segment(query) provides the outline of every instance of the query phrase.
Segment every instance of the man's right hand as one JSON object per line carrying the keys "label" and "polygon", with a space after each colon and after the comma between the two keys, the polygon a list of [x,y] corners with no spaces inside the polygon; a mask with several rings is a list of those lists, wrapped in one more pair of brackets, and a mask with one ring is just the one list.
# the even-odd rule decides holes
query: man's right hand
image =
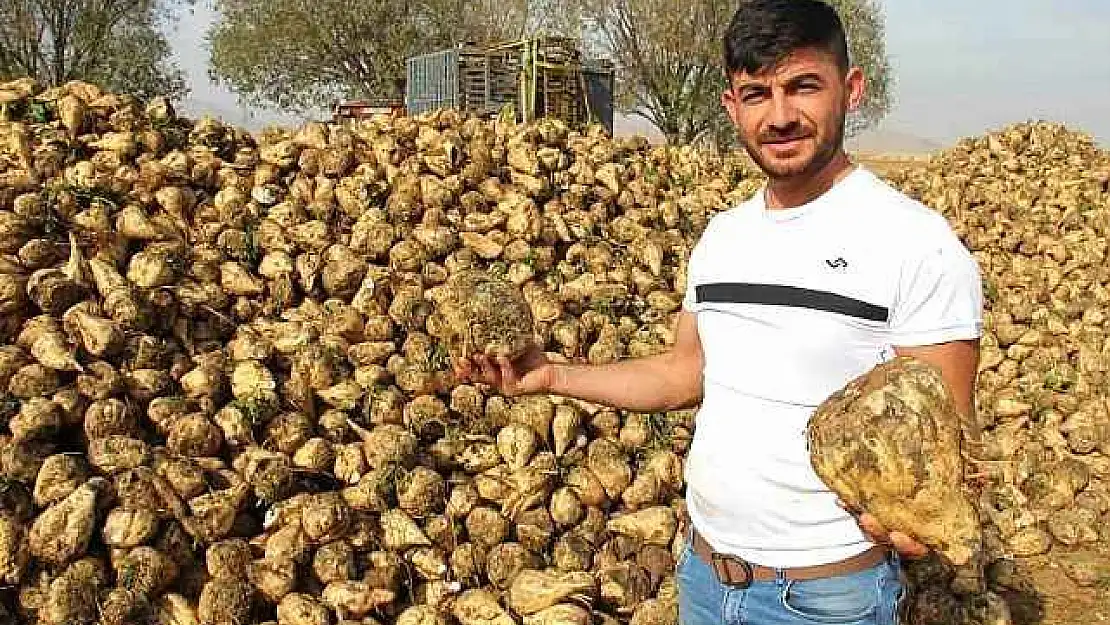
{"label": "man's right hand", "polygon": [[533,345],[528,351],[511,362],[505,357],[489,357],[479,354],[455,361],[454,370],[456,379],[460,382],[477,382],[494,387],[502,394],[509,397],[539,393],[550,392],[554,382],[554,365],[546,356],[538,345]]}
{"label": "man's right hand", "polygon": [[668,352],[613,362],[590,364],[571,360],[565,364],[557,364],[548,359],[538,344],[510,363],[507,359],[477,356],[454,361],[454,377],[460,382],[472,381],[491,386],[505,396],[532,394],[551,394],[574,398],[609,407],[647,413],[682,409],[697,405],[702,396],[704,359],[694,313],[682,311],[677,319],[675,344]]}

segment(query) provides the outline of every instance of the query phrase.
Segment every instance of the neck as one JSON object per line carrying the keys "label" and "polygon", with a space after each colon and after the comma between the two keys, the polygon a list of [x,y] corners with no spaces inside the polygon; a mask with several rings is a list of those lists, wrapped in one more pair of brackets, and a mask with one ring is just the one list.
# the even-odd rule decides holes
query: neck
{"label": "neck", "polygon": [[767,189],[766,203],[768,209],[785,209],[797,207],[809,203],[825,193],[851,172],[853,163],[843,150],[838,150],[835,156],[819,170],[814,173],[807,173],[797,176],[770,180]]}

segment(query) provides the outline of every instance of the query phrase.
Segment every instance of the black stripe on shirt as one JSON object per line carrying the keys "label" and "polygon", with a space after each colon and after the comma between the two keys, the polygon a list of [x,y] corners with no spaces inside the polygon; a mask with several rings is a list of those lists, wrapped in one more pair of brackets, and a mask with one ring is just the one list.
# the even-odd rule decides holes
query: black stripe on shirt
{"label": "black stripe on shirt", "polygon": [[878,322],[887,322],[890,313],[887,308],[834,293],[781,285],[741,283],[715,283],[696,286],[696,298],[698,302],[776,305],[825,311]]}

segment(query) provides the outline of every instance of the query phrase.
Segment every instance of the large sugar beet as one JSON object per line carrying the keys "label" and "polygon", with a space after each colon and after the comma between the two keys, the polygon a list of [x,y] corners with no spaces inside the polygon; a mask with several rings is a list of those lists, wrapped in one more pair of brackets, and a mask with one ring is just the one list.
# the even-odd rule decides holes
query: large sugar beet
{"label": "large sugar beet", "polygon": [[809,450],[813,467],[824,482],[848,505],[873,514],[887,529],[903,532],[933,548],[955,565],[966,564],[981,545],[981,530],[977,512],[963,492],[963,467],[960,419],[951,396],[936,368],[906,356],[880,365],[846,385],[818,407],[808,426]]}
{"label": "large sugar beet", "polygon": [[451,354],[456,357],[467,357],[471,355],[502,356],[513,359],[524,353],[534,342],[533,319],[530,308],[519,288],[482,270],[465,270],[451,277],[447,282],[444,297],[437,308],[439,327],[435,328],[437,335],[444,339]]}

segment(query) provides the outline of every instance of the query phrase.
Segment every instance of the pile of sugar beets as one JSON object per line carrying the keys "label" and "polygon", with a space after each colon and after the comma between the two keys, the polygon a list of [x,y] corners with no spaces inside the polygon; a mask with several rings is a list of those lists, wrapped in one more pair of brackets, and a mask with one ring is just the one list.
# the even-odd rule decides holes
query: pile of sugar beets
{"label": "pile of sugar beets", "polygon": [[[920,589],[911,613],[922,623],[954,622],[967,617],[981,622],[1050,623],[1086,623],[1110,617],[1110,600],[1102,590],[1110,581],[1110,335],[1107,312],[1110,301],[1110,265],[1107,261],[1110,232],[1110,155],[1089,136],[1056,123],[1031,122],[1012,125],[985,136],[964,139],[951,149],[934,156],[927,165],[894,172],[888,178],[894,185],[944,214],[978,262],[983,274],[986,311],[976,398],[976,418],[965,426],[966,491],[980,515],[983,551],[976,558],[986,579],[964,578],[943,566],[910,566],[910,576]],[[966,593],[986,582],[989,593],[975,595],[942,593],[945,582]]]}
{"label": "pile of sugar beets", "polygon": [[643,625],[675,622],[674,551],[683,532],[682,461],[693,427],[693,413],[627,414],[545,395],[511,400],[451,378],[451,354],[495,345],[509,353],[521,347],[495,331],[529,324],[560,357],[598,362],[659,352],[673,341],[671,322],[682,298],[685,258],[711,215],[755,190],[760,181],[739,158],[707,159],[690,149],[652,149],[641,139],[614,141],[595,129],[581,135],[552,120],[520,127],[442,113],[419,119],[381,119],[346,128],[316,123],[252,136],[212,120],[181,120],[163,98],[144,103],[78,82],[45,91],[29,80],[0,85],[0,390],[0,592],[5,620],[44,623],[344,623],[580,624],[631,620]]}
{"label": "pile of sugar beets", "polygon": [[[479,349],[513,353],[531,338],[557,358],[599,363],[657,353],[671,344],[690,250],[712,215],[751,195],[763,181],[747,160],[567,128],[550,119],[524,126],[464,117],[452,112],[248,133],[211,119],[185,120],[161,97],[145,103],[78,82],[51,89],[20,79],[0,86],[0,623],[329,624],[478,625],[670,625],[677,617],[674,563],[686,529],[682,468],[696,413],[631,414],[556,396],[502,397],[487,387],[452,380],[451,357]],[[1105,182],[1093,173],[1106,159],[1088,140],[1051,125],[1023,125],[958,146],[923,169],[893,176],[898,185],[946,212],[984,265],[990,298],[978,416],[985,433],[964,454],[976,474],[961,491],[981,517],[982,546],[969,576],[937,557],[910,567],[921,602],[910,607],[917,622],[998,622],[1023,557],[1060,554],[1082,585],[1102,582],[1100,521],[1110,504],[1104,483],[1110,439],[1102,380],[1106,366]],[[498,331],[528,321],[535,337]]]}

